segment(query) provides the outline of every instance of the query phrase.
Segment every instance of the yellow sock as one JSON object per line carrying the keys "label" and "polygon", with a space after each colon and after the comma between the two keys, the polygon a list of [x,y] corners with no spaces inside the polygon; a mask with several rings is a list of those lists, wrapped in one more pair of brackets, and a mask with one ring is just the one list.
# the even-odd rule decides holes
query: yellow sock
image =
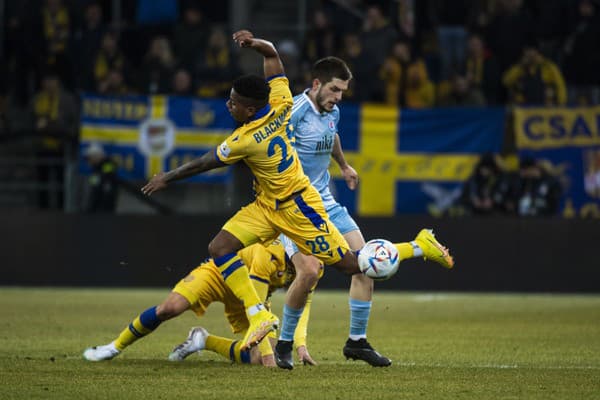
{"label": "yellow sock", "polygon": [[400,259],[400,261],[414,257],[414,248],[412,244],[407,242],[402,242],[404,243],[395,243],[394,245],[398,251]]}
{"label": "yellow sock", "polygon": [[257,347],[261,357],[263,357],[274,354],[274,352],[270,342],[269,338],[273,338],[276,339],[276,335],[272,332],[270,332],[265,339],[260,342]]}
{"label": "yellow sock", "polygon": [[151,307],[143,312],[138,316],[122,331],[114,342],[116,347],[119,351],[123,351],[126,347],[155,330],[159,326],[161,322],[156,315],[156,307]]}
{"label": "yellow sock", "polygon": [[260,299],[252,283],[251,283],[248,270],[238,255],[231,252],[231,254],[214,259],[214,262],[224,279],[226,284],[232,291],[236,297],[243,301],[245,308],[251,307],[261,303]]}
{"label": "yellow sock", "polygon": [[210,335],[206,338],[205,349],[208,350],[213,351],[234,362],[241,363],[250,363],[250,355],[249,351],[240,351],[241,342],[226,338],[212,335]]}

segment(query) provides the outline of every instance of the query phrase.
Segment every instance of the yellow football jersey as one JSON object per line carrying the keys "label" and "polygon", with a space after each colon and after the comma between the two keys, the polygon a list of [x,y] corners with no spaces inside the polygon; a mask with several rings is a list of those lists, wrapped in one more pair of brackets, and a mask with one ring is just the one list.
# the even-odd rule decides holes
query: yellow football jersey
{"label": "yellow football jersey", "polygon": [[249,269],[251,279],[258,280],[268,285],[269,289],[269,294],[275,290],[289,285],[295,276],[295,271],[291,268],[287,268],[285,250],[282,244],[278,240],[266,247],[260,244],[251,245],[239,251],[239,255]]}
{"label": "yellow football jersey", "polygon": [[283,76],[277,76],[269,81],[270,89],[269,104],[257,114],[258,118],[246,123],[234,131],[216,150],[216,156],[222,163],[231,164],[242,160],[249,166],[255,177],[258,185],[256,189],[258,201],[276,209],[279,203],[286,200],[305,189],[310,183],[291,144],[286,132],[286,126],[289,120],[293,101],[287,78]]}

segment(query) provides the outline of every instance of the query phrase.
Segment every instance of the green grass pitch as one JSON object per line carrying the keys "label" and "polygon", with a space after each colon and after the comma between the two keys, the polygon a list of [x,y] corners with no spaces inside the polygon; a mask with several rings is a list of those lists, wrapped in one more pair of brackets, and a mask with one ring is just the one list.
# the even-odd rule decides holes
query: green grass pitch
{"label": "green grass pitch", "polygon": [[[85,347],[110,342],[141,310],[161,302],[169,289],[48,289],[0,288],[0,399],[188,399],[438,399],[600,399],[600,295],[455,294],[376,292],[369,330],[369,339],[376,348],[394,361],[390,368],[373,368],[361,362],[346,361],[340,353],[348,331],[347,293],[322,291],[315,294],[309,331],[309,351],[320,364],[315,367],[298,366],[292,371],[233,364],[215,354],[204,352],[200,357],[192,356],[182,363],[167,362],[166,357],[174,345],[184,340],[190,327],[198,324],[219,335],[230,336],[220,304],[215,304],[201,321],[190,312],[159,327],[157,331],[136,343],[111,362],[88,363],[80,356]],[[274,299],[274,309],[280,312],[283,296],[278,293]]]}

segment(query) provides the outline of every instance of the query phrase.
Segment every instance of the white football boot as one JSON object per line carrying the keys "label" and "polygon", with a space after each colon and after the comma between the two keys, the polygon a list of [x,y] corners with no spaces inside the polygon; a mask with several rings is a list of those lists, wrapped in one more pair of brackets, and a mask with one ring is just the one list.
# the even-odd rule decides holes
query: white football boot
{"label": "white football boot", "polygon": [[199,352],[205,348],[206,339],[209,335],[207,330],[201,327],[194,327],[189,331],[188,338],[182,343],[175,347],[168,357],[169,361],[182,361],[192,353]]}
{"label": "white football boot", "polygon": [[83,354],[84,359],[91,361],[98,361],[109,360],[115,357],[120,354],[120,351],[115,347],[114,342],[109,344],[100,346],[96,346],[86,349]]}

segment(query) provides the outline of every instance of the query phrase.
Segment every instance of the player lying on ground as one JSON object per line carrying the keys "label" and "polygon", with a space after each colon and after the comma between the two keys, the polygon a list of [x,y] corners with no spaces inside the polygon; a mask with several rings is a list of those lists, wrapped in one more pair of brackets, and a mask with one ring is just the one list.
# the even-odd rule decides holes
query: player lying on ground
{"label": "player lying on ground", "polygon": [[[214,351],[213,338],[203,327],[195,327],[190,330],[187,340],[176,347],[169,357],[172,360],[181,360],[191,354],[205,349]],[[298,360],[304,364],[317,365],[308,353],[306,347],[307,327],[311,303],[315,285],[310,290],[302,313],[293,333],[290,337],[298,353]],[[423,229],[412,242],[393,245],[397,249],[403,249],[403,256],[399,256],[399,261],[409,258],[419,257],[426,253],[432,253],[433,244],[428,244],[428,239],[433,236],[429,230]],[[344,353],[348,358],[361,359],[374,366],[387,366],[392,361],[380,355],[370,347],[360,346],[366,339],[358,339],[359,345],[353,347],[346,345]],[[276,343],[275,335],[271,333],[268,337],[271,346],[266,344],[267,340],[263,340],[258,346],[259,349],[266,348],[269,352],[269,362],[273,361],[271,350]],[[295,245],[289,239],[282,235],[282,241],[285,245],[286,253],[294,255],[296,259],[299,254]],[[250,353],[250,363],[260,363],[260,354],[265,352],[254,352],[254,347]],[[229,343],[226,348],[234,343],[233,339],[218,338],[224,343]],[[321,278],[324,266],[320,265],[317,280]],[[221,351],[217,352],[229,359],[229,353]],[[421,254],[418,250],[422,248],[429,249]],[[297,282],[300,276],[296,275],[292,282]],[[408,250],[409,246],[414,249],[411,254]],[[387,360],[387,364],[381,364],[382,360]],[[280,367],[281,360],[275,360]],[[446,263],[442,265],[449,267]],[[298,269],[294,268],[296,274]],[[292,366],[293,362],[289,360]]]}
{"label": "player lying on ground", "polygon": [[[120,354],[126,347],[152,332],[164,321],[174,318],[189,309],[193,310],[199,317],[203,316],[208,306],[215,301],[225,304],[225,314],[234,333],[245,333],[249,326],[244,307],[227,286],[212,259],[208,259],[178,283],[169,295],[160,305],[148,308],[135,318],[119,335],[115,340],[106,345],[89,348],[84,351],[83,357],[90,361],[109,360]],[[267,247],[257,244],[241,250],[238,254],[248,268],[250,277],[261,300],[265,302],[275,289],[289,286],[296,274],[292,264],[286,256],[283,247],[278,241]],[[208,336],[202,328],[192,328],[188,340],[176,348],[168,357],[172,360],[182,360],[190,354],[202,349],[212,350],[234,361],[246,363],[250,362],[267,366],[275,366],[272,347],[268,340],[262,341],[260,345],[250,351],[242,351],[240,341],[213,336]],[[296,334],[298,358],[309,365],[314,363],[306,348],[306,335],[309,312],[306,308]]]}

